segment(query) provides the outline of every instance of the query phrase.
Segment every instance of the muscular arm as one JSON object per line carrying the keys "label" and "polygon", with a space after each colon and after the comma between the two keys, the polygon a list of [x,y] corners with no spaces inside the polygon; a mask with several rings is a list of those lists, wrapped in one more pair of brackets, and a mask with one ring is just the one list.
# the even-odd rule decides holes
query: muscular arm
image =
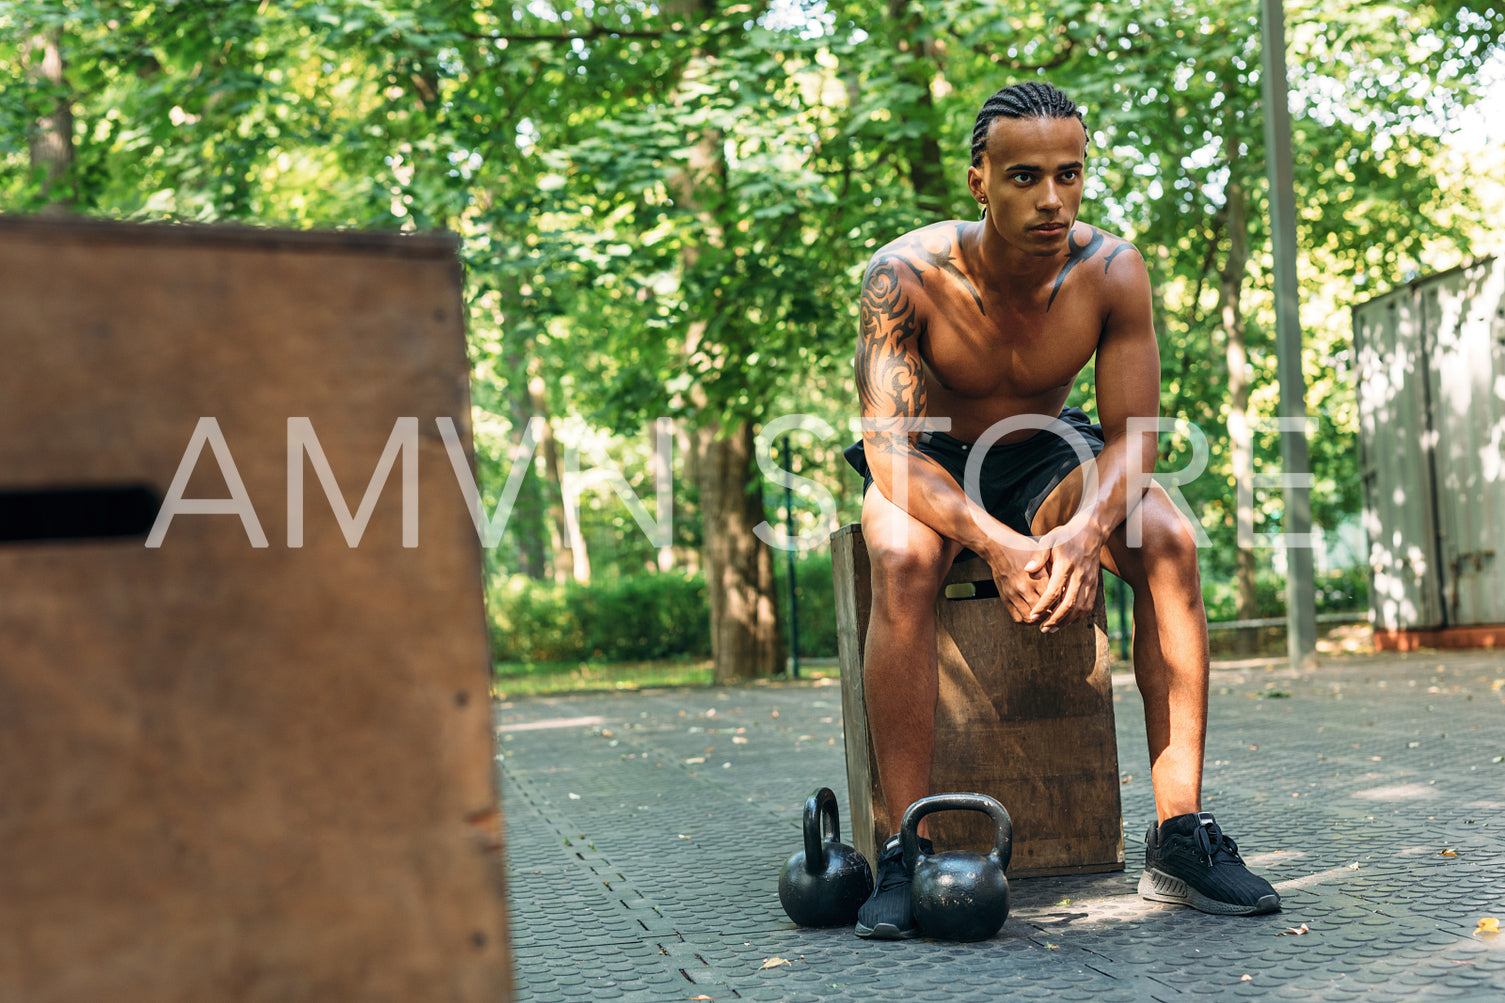
{"label": "muscular arm", "polygon": [[866,456],[877,489],[889,500],[940,535],[958,541],[985,558],[998,576],[999,571],[1020,577],[1014,593],[1027,592],[1028,600],[1016,599],[1000,588],[1017,619],[1024,619],[1038,594],[1038,585],[1029,589],[1022,568],[1033,543],[991,516],[969,498],[944,469],[913,447],[916,420],[927,417],[926,389],[918,341],[924,328],[922,268],[894,251],[882,251],[872,260],[864,277],[860,305],[860,331],[855,367],[864,424],[863,438]]}
{"label": "muscular arm", "polygon": [[[1157,341],[1153,327],[1149,278],[1143,260],[1135,251],[1122,256],[1122,267],[1111,290],[1113,304],[1099,345],[1095,370],[1097,408],[1106,443],[1098,461],[1100,481],[1093,511],[1093,527],[1103,543],[1140,502],[1149,485],[1148,473],[1153,472],[1158,442],[1153,430],[1131,436],[1127,425],[1131,418],[1158,418],[1161,373]],[[1130,483],[1131,472],[1145,475],[1136,483]]]}
{"label": "muscular arm", "polygon": [[1127,249],[1105,272],[1105,295],[1110,305],[1097,348],[1095,371],[1098,415],[1106,443],[1096,462],[1097,481],[1080,512],[1067,526],[1052,535],[1064,541],[1052,546],[1052,577],[1032,613],[1039,615],[1056,605],[1041,627],[1050,630],[1060,623],[1090,615],[1095,596],[1100,554],[1110,535],[1141,502],[1154,467],[1157,440],[1153,431],[1130,435],[1130,418],[1153,418],[1159,415],[1160,370],[1158,348],[1153,327],[1149,278],[1142,258],[1127,245],[1120,246]]}

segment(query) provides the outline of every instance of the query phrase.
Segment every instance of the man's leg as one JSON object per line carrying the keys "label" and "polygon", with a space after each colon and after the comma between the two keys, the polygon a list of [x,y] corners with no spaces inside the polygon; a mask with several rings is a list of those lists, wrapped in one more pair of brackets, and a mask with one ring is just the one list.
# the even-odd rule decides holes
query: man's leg
{"label": "man's leg", "polygon": [[[1225,836],[1210,814],[1201,812],[1201,783],[1207,722],[1209,656],[1195,540],[1167,494],[1153,485],[1140,505],[1143,533],[1140,547],[1128,547],[1126,525],[1117,526],[1102,554],[1103,566],[1123,578],[1134,591],[1134,661],[1136,681],[1143,698],[1157,820],[1147,834],[1146,872],[1139,889],[1149,899],[1187,903],[1205,911],[1227,914],[1256,914],[1278,910],[1279,898],[1267,882],[1247,872],[1232,840]],[[1035,519],[1036,535],[1070,517],[1080,493],[1080,478],[1072,475],[1046,499]]]}
{"label": "man's leg", "polygon": [[[1151,772],[1158,821],[1200,810],[1201,778],[1207,717],[1208,657],[1207,635],[1195,541],[1169,498],[1159,486],[1152,486],[1142,503],[1143,546],[1128,548],[1125,524],[1118,525],[1101,554],[1103,566],[1127,581],[1134,593],[1134,627],[1133,644],[1135,675],[1144,703]],[[1069,520],[1081,496],[1080,470],[1072,472],[1049,494],[1034,516],[1032,528],[1037,537]]]}
{"label": "man's leg", "polygon": [[1202,774],[1207,722],[1209,660],[1205,611],[1203,605],[1195,541],[1164,490],[1154,487],[1142,502],[1143,542],[1139,548],[1128,548],[1123,524],[1110,537],[1103,566],[1126,580],[1134,594],[1133,654],[1136,682],[1143,699],[1157,821],[1200,811]]}
{"label": "man's leg", "polygon": [[[946,573],[962,546],[946,539],[894,505],[875,488],[866,492],[861,523],[871,565],[872,602],[863,665],[864,700],[879,780],[890,817],[895,825],[907,805],[928,794],[934,739],[934,717],[938,694],[935,602]],[[894,838],[877,832],[881,852],[875,864],[876,891],[859,914],[857,932],[861,936],[900,940],[917,934],[909,909],[909,888]],[[926,820],[920,820],[920,831],[925,836]]]}

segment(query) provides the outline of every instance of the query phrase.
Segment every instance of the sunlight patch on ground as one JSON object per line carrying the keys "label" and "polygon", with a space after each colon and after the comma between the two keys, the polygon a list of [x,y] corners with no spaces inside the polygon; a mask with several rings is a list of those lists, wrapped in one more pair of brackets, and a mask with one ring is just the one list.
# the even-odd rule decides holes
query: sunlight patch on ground
{"label": "sunlight patch on ground", "polygon": [[586,727],[600,725],[605,719],[600,716],[588,716],[590,717],[560,718],[499,726],[496,732],[520,732],[575,727]]}
{"label": "sunlight patch on ground", "polygon": [[1436,788],[1429,785],[1413,783],[1378,787],[1354,792],[1353,796],[1366,799],[1390,801],[1425,799],[1436,796]]}

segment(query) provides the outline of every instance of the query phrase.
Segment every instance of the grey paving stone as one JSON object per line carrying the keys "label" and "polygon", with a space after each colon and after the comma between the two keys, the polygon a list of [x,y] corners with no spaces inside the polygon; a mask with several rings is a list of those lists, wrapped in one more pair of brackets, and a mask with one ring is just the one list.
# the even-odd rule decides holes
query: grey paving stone
{"label": "grey paving stone", "polygon": [[[516,982],[522,1000],[735,998],[844,1000],[1157,999],[1387,1000],[1505,998],[1505,955],[1472,937],[1477,917],[1505,912],[1505,800],[1498,795],[1505,772],[1481,752],[1505,711],[1500,695],[1470,679],[1505,677],[1505,664],[1498,655],[1351,659],[1300,679],[1282,669],[1218,668],[1214,674],[1205,800],[1261,872],[1281,883],[1285,910],[1274,917],[1222,918],[1141,902],[1135,893],[1144,827],[1153,815],[1137,692],[1116,689],[1121,764],[1138,779],[1123,788],[1128,870],[1121,874],[1014,882],[1014,914],[1000,936],[983,945],[863,943],[846,931],[800,931],[784,917],[775,897],[778,867],[799,844],[799,806],[814,786],[831,786],[848,820],[838,689],[792,686],[556,698],[499,705],[497,723],[550,726],[500,733],[499,774],[507,826]],[[1273,681],[1294,695],[1285,701],[1259,697]],[[1306,922],[1307,935],[1277,936]]]}

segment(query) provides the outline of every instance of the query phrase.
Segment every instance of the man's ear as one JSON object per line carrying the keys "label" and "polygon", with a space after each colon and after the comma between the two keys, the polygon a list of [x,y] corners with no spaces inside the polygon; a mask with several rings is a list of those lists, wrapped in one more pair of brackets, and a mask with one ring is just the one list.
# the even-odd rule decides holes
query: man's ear
{"label": "man's ear", "polygon": [[985,188],[984,177],[982,168],[974,166],[969,166],[967,174],[967,181],[970,192],[976,200],[981,201],[985,194]]}

